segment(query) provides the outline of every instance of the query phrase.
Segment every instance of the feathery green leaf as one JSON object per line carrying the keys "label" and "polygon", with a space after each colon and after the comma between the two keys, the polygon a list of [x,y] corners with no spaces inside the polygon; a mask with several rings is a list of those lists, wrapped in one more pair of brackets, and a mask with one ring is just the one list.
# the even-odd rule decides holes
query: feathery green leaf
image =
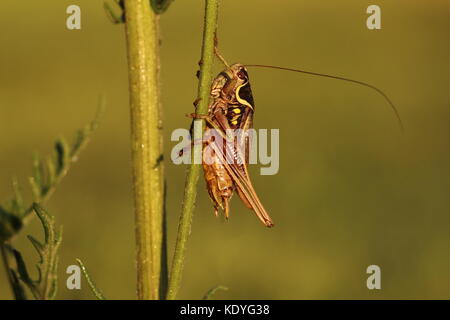
{"label": "feathery green leaf", "polygon": [[17,269],[12,271],[15,272],[20,276],[18,278],[28,287],[36,299],[43,300],[49,300],[55,298],[57,286],[57,274],[58,258],[57,254],[61,241],[61,232],[57,233],[55,230],[54,218],[47,213],[44,208],[43,208],[35,202],[32,207],[38,216],[44,229],[44,243],[42,243],[33,237],[28,235],[28,238],[39,254],[39,260],[36,265],[38,272],[38,276],[37,280],[33,280],[29,275],[26,265],[19,251],[15,249],[11,248],[11,250],[15,258]]}
{"label": "feathery green leaf", "polygon": [[[67,173],[71,166],[76,160],[81,150],[85,147],[94,131],[98,126],[100,118],[104,112],[105,106],[104,98],[100,97],[97,113],[92,121],[82,129],[77,131],[73,144],[69,145],[63,136],[56,141],[55,146],[54,153],[46,158],[42,158],[35,152],[33,159],[32,175],[29,180],[33,198],[33,202],[43,204],[48,200]],[[34,211],[31,205],[25,206],[20,186],[16,178],[13,181],[14,198],[6,203],[4,206],[0,206],[0,240],[4,241],[9,239],[19,232],[27,218]]]}

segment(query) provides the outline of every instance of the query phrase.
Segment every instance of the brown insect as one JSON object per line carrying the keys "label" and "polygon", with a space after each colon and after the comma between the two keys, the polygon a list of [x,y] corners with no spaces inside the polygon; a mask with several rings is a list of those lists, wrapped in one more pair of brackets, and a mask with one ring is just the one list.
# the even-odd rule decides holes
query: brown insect
{"label": "brown insect", "polygon": [[[400,127],[404,129],[396,108],[387,96],[379,89],[367,83],[342,77],[294,69],[273,66],[259,65],[244,65],[239,63],[228,66],[221,56],[216,52],[218,56],[227,67],[214,80],[211,87],[210,102],[207,116],[191,115],[196,118],[206,119],[206,127],[203,139],[203,168],[208,192],[214,206],[214,212],[217,217],[219,209],[223,210],[227,219],[229,215],[230,201],[235,191],[246,206],[251,209],[265,226],[272,227],[274,223],[259,199],[251,182],[248,170],[250,137],[248,130],[253,127],[253,117],[255,109],[248,73],[246,67],[263,67],[303,73],[347,81],[368,87],[380,93],[387,101],[393,109],[399,122]],[[231,131],[235,135],[230,135]]]}
{"label": "brown insect", "polygon": [[[247,70],[242,64],[234,64],[219,74],[214,80],[211,88],[210,103],[208,107],[208,114],[204,136],[203,161],[204,174],[209,195],[214,205],[215,214],[217,217],[219,208],[223,210],[227,219],[229,215],[229,202],[235,190],[240,198],[247,207],[253,210],[264,225],[268,227],[274,226],[272,220],[259,199],[251,182],[248,171],[249,147],[250,139],[248,129],[253,128],[254,103]],[[230,136],[230,132],[235,134]]]}

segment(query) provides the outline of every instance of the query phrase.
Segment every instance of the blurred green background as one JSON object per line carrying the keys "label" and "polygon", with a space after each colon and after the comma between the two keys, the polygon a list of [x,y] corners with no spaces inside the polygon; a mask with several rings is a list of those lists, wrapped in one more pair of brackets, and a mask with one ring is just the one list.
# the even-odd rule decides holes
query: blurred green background
{"label": "blurred green background", "polygon": [[[252,169],[254,185],[276,224],[275,228],[267,229],[234,197],[230,221],[216,219],[202,179],[199,185],[198,205],[195,213],[180,298],[200,299],[208,289],[220,284],[230,289],[216,293],[217,299],[419,299],[450,299],[450,115],[448,85],[450,78],[450,3],[446,1],[395,1],[229,0],[222,1],[219,25],[219,43],[223,54],[231,62],[271,64],[341,75],[369,82],[382,88],[396,103],[405,124],[405,133],[401,134],[393,113],[378,94],[366,88],[335,80],[264,69],[250,70],[257,111],[255,118],[255,128],[280,128],[280,170],[276,176],[259,176],[258,166]],[[59,271],[59,299],[92,299],[92,295],[84,281],[82,290],[69,291],[65,286],[65,269],[79,257],[86,263],[99,287],[111,299],[135,299],[134,235],[130,159],[127,66],[123,25],[113,25],[106,17],[100,0],[46,0],[22,2],[3,0],[0,7],[0,200],[5,201],[13,196],[9,180],[16,174],[24,186],[31,171],[32,152],[48,154],[59,134],[69,137],[94,116],[99,94],[107,95],[107,111],[97,132],[47,206],[64,230]],[[174,128],[188,128],[191,121],[183,115],[192,111],[197,88],[196,72],[200,53],[203,17],[203,1],[176,1],[162,17],[162,71],[166,160],[170,158],[170,134]],[[185,178],[185,167],[166,162],[168,187],[169,254],[172,255]],[[14,243],[25,255],[30,268],[38,258],[25,238],[26,233],[42,238],[42,231],[35,219]],[[77,3],[82,9],[82,30],[70,31],[65,28],[66,6]],[[371,3],[380,5],[382,12],[382,30],[371,31],[366,28],[366,9]],[[366,286],[366,267],[372,264],[380,265],[382,273],[382,289],[369,291]],[[11,299],[2,269],[0,280],[0,299]]]}

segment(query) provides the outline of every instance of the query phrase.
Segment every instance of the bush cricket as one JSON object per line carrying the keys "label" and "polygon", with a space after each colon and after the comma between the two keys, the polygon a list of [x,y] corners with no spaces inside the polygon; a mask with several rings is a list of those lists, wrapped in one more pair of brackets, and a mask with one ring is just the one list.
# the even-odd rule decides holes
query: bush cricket
{"label": "bush cricket", "polygon": [[[296,69],[265,65],[249,64],[245,65],[238,63],[231,65],[227,64],[216,48],[216,55],[222,62],[227,67],[215,77],[212,83],[207,115],[190,114],[190,118],[205,119],[206,127],[202,141],[203,145],[202,162],[207,189],[214,206],[215,215],[218,216],[219,209],[223,210],[225,217],[229,217],[229,203],[235,190],[242,201],[249,209],[253,210],[261,222],[269,228],[275,225],[257,195],[250,178],[248,170],[249,149],[250,137],[247,131],[253,127],[253,119],[255,107],[248,75],[247,67],[259,67],[270,68],[342,80],[371,88],[383,96],[395,113],[401,129],[403,130],[402,122],[397,109],[385,93],[373,85],[360,81],[342,77]],[[229,132],[235,132],[231,137]]]}

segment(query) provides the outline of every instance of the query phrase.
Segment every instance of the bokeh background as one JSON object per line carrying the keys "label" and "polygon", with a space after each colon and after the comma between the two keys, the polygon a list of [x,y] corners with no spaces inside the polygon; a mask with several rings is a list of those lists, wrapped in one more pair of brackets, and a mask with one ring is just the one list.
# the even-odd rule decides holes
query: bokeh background
{"label": "bokeh background", "polygon": [[[201,179],[180,298],[200,299],[209,288],[221,284],[230,290],[217,292],[217,299],[419,299],[450,299],[450,116],[448,84],[450,80],[450,3],[446,1],[397,0],[393,1],[229,0],[222,1],[219,25],[220,49],[230,62],[273,64],[341,75],[369,82],[382,88],[396,103],[406,126],[402,134],[388,105],[378,94],[366,88],[339,81],[265,69],[250,70],[256,106],[255,127],[280,129],[280,170],[276,176],[259,176],[258,166],[252,169],[255,187],[277,226],[268,230],[234,197],[229,222],[214,218],[212,206]],[[59,273],[60,279],[58,299],[93,299],[85,281],[81,291],[65,289],[65,270],[78,257],[84,260],[97,284],[110,299],[135,299],[134,233],[131,185],[127,66],[123,25],[113,25],[104,14],[102,1],[82,0],[46,0],[22,2],[3,0],[0,6],[0,200],[5,201],[12,197],[10,180],[15,174],[24,186],[31,171],[32,152],[39,151],[43,154],[51,152],[54,140],[61,135],[70,137],[94,116],[99,95],[104,94],[107,100],[107,110],[92,140],[46,207],[64,227]],[[197,88],[196,72],[200,53],[204,1],[175,1],[161,19],[165,154],[170,160],[170,133],[176,128],[188,128],[191,121],[183,116],[192,111]],[[167,163],[169,251],[172,255],[183,191],[186,167]],[[14,243],[24,253],[30,268],[39,259],[24,236],[29,233],[42,238],[42,230],[35,219]],[[77,3],[82,8],[82,30],[70,31],[65,28],[66,6]],[[371,31],[366,28],[366,7],[376,3],[382,8],[382,30]],[[369,291],[366,286],[366,267],[373,264],[380,265],[382,272],[382,289]],[[0,299],[11,299],[2,269],[0,275]]]}

